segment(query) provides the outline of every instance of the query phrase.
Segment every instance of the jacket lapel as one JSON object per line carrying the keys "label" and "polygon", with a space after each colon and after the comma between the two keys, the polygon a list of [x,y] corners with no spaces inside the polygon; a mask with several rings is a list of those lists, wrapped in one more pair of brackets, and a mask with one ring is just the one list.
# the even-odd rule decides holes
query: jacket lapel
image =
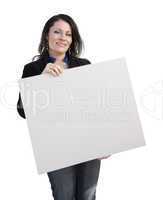
{"label": "jacket lapel", "polygon": [[78,62],[78,58],[71,56],[69,58],[69,63],[68,68],[71,68],[79,66],[81,64]]}

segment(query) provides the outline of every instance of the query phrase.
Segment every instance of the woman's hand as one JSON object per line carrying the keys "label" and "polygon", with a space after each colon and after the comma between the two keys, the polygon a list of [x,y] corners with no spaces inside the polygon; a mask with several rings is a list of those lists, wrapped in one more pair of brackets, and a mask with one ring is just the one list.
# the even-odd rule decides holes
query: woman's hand
{"label": "woman's hand", "polygon": [[109,158],[111,155],[109,155],[104,157],[98,158],[100,160]]}
{"label": "woman's hand", "polygon": [[54,63],[48,63],[45,67],[42,73],[42,74],[45,73],[49,73],[55,76],[58,76],[63,73],[65,63],[61,61],[57,61]]}

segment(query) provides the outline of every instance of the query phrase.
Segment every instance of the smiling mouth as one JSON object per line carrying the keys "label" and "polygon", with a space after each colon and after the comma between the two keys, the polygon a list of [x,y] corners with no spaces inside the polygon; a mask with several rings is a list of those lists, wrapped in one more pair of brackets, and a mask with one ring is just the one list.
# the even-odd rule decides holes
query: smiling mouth
{"label": "smiling mouth", "polygon": [[56,43],[58,46],[63,47],[68,46],[66,44],[60,43]]}

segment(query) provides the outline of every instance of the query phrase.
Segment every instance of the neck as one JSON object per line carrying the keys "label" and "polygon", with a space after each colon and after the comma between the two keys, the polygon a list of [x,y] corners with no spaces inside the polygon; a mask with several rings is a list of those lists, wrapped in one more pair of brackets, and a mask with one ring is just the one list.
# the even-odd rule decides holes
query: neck
{"label": "neck", "polygon": [[62,61],[64,59],[65,55],[65,53],[60,54],[62,53],[52,52],[49,51],[49,56],[53,57],[58,61]]}

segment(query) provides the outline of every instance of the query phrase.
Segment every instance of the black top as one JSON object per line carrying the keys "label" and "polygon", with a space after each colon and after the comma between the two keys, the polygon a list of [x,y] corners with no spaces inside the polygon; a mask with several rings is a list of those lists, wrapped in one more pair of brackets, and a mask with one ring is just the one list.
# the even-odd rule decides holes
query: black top
{"label": "black top", "polygon": [[[25,65],[24,68],[22,76],[22,78],[30,77],[31,76],[40,75],[44,69],[47,63],[48,63],[48,59],[49,55],[45,55],[44,57],[32,62]],[[90,64],[90,61],[86,59],[82,58],[75,57],[73,56],[69,56],[68,63],[68,68],[78,67],[84,65]],[[20,93],[19,94],[19,98],[17,104],[17,110],[20,116],[26,119],[21,98]]]}

